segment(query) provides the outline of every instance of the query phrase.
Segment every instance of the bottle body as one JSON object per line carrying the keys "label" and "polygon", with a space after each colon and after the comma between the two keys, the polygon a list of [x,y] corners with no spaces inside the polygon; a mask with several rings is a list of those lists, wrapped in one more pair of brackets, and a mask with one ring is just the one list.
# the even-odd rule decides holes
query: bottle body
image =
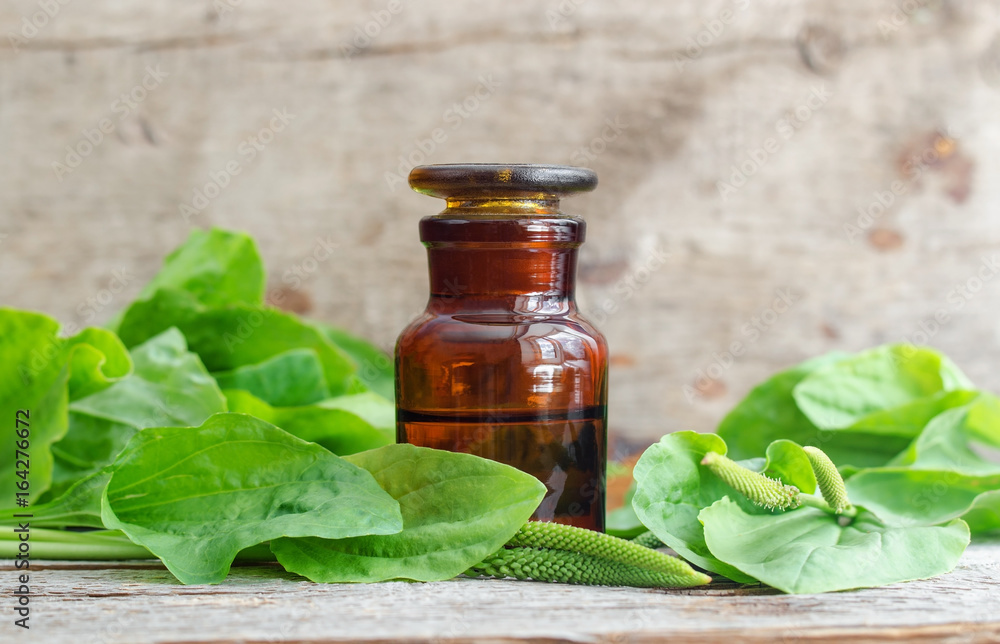
{"label": "bottle body", "polygon": [[576,254],[585,234],[585,222],[547,208],[533,208],[528,212],[511,212],[510,204],[483,208],[455,208],[421,221],[421,238],[428,250],[431,293],[426,311],[402,332],[396,347],[397,438],[401,442],[473,454],[505,463],[534,475],[547,486],[547,494],[533,517],[603,531],[606,458],[607,345],[602,335],[578,312],[574,297]]}

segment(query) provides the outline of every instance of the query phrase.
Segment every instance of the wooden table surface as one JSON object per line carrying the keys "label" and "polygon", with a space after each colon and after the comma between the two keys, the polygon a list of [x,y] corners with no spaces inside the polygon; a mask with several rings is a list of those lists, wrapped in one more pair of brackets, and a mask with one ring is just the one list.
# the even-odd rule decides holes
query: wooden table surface
{"label": "wooden table surface", "polygon": [[470,640],[611,642],[666,640],[676,644],[687,642],[858,642],[911,641],[942,642],[1000,642],[1000,542],[972,545],[954,572],[936,579],[843,593],[790,596],[763,587],[717,582],[707,587],[682,591],[574,586],[528,582],[461,579],[440,583],[316,584],[270,566],[235,567],[225,583],[214,586],[182,586],[157,562],[84,562],[32,561],[31,631],[14,628],[10,588],[16,579],[11,560],[0,562],[4,606],[0,642],[20,642],[89,644],[191,642],[281,642]]}

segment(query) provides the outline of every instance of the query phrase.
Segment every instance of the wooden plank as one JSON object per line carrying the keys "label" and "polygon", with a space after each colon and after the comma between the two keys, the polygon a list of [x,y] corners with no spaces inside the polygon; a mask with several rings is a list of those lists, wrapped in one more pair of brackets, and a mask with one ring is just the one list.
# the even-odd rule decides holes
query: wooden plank
{"label": "wooden plank", "polygon": [[[462,579],[439,583],[315,584],[273,567],[235,567],[226,581],[218,586],[181,586],[163,567],[147,562],[33,562],[32,640],[49,644],[213,642],[463,641],[484,638],[492,641],[681,642],[882,642],[886,641],[983,642],[1000,640],[1000,544],[973,544],[954,572],[939,578],[858,591],[820,595],[788,596],[760,586],[739,587],[729,583],[688,590],[657,590],[571,586],[528,582]],[[14,573],[8,560],[0,573],[5,579]]]}

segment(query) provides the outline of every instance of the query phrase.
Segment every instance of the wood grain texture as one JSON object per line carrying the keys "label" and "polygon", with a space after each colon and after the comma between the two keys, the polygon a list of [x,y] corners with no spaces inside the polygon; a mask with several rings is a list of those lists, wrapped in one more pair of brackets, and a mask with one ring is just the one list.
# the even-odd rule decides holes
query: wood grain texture
{"label": "wood grain texture", "polygon": [[[591,224],[581,263],[580,301],[607,333],[614,356],[610,412],[612,432],[648,440],[677,428],[707,431],[752,385],[776,370],[830,349],[854,350],[930,330],[928,341],[949,353],[983,388],[1000,389],[995,357],[1000,338],[1000,279],[976,281],[1000,246],[1000,30],[1000,8],[991,0],[796,2],[774,0],[685,2],[562,0],[418,0],[390,8],[388,0],[304,0],[292,3],[229,0],[67,3],[28,39],[23,22],[41,11],[35,0],[11,0],[0,10],[0,223],[0,304],[45,310],[72,324],[104,321],[136,292],[193,225],[247,229],[258,238],[274,284],[297,309],[368,335],[386,348],[426,299],[425,256],[417,240],[416,221],[441,207],[386,176],[420,162],[509,161],[587,164],[601,175],[599,191],[564,204]],[[104,118],[112,128],[72,172],[59,174],[52,166],[85,143]],[[287,110],[289,123],[250,158],[244,153],[277,110]],[[212,180],[228,184],[187,222],[179,210]],[[132,107],[120,97],[140,86],[150,66],[167,74]],[[745,162],[753,174],[733,193],[719,190]],[[320,239],[338,245],[333,258],[313,261]],[[770,311],[780,289],[793,301],[785,312]],[[127,277],[123,291],[111,293],[115,271]],[[733,342],[742,342],[742,356],[726,356]],[[218,179],[231,161],[240,174]],[[858,207],[879,215],[859,222]]]}
{"label": "wood grain texture", "polygon": [[[239,567],[219,586],[180,586],[166,570],[154,563],[33,562],[32,641],[53,644],[203,642],[460,641],[485,638],[491,641],[610,642],[883,642],[887,641],[994,642],[1000,637],[1000,544],[973,544],[954,572],[939,578],[858,591],[820,595],[788,596],[760,586],[740,587],[726,582],[682,591],[572,586],[529,582],[462,579],[439,583],[315,584],[274,567]],[[14,575],[10,560],[0,564],[0,576]]]}

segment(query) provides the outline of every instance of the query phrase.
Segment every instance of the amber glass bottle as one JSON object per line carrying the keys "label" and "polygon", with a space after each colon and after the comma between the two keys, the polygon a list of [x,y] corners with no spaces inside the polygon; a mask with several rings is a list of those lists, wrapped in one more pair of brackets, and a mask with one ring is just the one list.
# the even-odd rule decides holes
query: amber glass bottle
{"label": "amber glass bottle", "polygon": [[603,531],[606,454],[607,345],[605,339],[578,311],[574,296],[577,253],[585,234],[585,221],[559,212],[559,197],[595,188],[598,179],[591,170],[561,166],[471,164],[416,167],[409,176],[410,185],[419,192],[447,200],[444,212],[420,220],[420,238],[428,250],[431,292],[426,310],[403,331],[396,346],[397,437],[400,442],[475,454],[512,465],[541,479],[549,491],[533,517]]}

